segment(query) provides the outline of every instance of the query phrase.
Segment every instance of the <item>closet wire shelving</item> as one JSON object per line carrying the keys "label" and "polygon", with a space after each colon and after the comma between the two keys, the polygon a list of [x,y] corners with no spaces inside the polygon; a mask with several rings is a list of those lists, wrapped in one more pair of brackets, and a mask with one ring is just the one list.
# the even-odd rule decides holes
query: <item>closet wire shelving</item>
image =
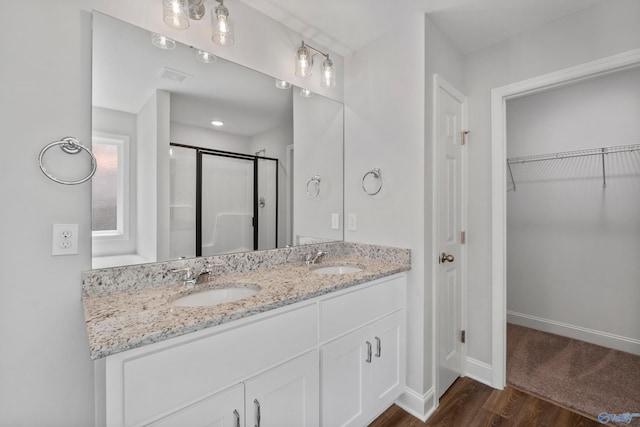
{"label": "closet wire shelving", "polygon": [[507,159],[507,167],[514,191],[516,191],[516,186],[511,167],[514,164],[524,164],[524,163],[572,158],[590,156],[602,156],[602,166],[603,188],[606,188],[606,179],[605,156],[610,154],[640,151],[640,144],[634,144],[632,145],[627,145],[606,147],[590,149],[578,150],[554,153],[527,156],[510,158]]}

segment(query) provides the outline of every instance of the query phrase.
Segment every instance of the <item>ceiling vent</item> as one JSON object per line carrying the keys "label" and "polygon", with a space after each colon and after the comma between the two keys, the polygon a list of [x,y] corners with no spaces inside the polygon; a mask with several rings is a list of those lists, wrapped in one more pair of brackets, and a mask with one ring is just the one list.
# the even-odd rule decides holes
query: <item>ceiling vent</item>
{"label": "ceiling vent", "polygon": [[193,76],[189,74],[178,70],[163,66],[158,74],[159,77],[179,83],[183,82]]}

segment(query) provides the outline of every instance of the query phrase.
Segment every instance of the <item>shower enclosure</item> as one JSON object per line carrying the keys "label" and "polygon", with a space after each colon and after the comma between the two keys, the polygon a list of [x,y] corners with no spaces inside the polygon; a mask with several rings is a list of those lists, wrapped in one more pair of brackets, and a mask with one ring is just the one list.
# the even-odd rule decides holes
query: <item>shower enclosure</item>
{"label": "shower enclosure", "polygon": [[213,255],[277,247],[278,201],[278,159],[225,151],[208,149],[179,144],[171,144],[170,157],[170,228],[171,232],[170,253],[172,258]]}

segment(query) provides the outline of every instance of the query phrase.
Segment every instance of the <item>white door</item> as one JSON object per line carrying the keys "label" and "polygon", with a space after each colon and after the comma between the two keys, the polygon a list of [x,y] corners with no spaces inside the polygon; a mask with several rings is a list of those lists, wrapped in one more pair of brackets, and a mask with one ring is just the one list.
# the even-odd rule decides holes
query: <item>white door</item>
{"label": "white door", "polygon": [[463,212],[463,154],[465,98],[441,79],[437,77],[437,129],[436,127],[439,176],[438,182],[439,230],[438,244],[439,264],[437,290],[438,357],[439,369],[438,396],[440,397],[462,373],[462,344],[461,340],[462,318],[462,256],[461,239]]}
{"label": "white door", "polygon": [[319,367],[319,356],[318,351],[312,351],[283,364],[269,370],[264,373],[245,382],[246,425],[264,427],[319,427],[320,412],[319,405],[320,398]]}

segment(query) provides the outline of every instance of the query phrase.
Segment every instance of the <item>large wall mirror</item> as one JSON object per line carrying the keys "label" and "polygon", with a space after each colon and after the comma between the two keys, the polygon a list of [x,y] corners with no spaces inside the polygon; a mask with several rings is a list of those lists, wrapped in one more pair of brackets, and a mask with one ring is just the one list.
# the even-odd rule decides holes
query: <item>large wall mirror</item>
{"label": "large wall mirror", "polygon": [[274,78],[176,42],[114,18],[93,12],[92,145],[98,161],[98,171],[92,181],[92,227],[93,269],[193,257],[273,248],[343,239],[343,104],[318,95],[302,96],[300,88],[277,85]]}

